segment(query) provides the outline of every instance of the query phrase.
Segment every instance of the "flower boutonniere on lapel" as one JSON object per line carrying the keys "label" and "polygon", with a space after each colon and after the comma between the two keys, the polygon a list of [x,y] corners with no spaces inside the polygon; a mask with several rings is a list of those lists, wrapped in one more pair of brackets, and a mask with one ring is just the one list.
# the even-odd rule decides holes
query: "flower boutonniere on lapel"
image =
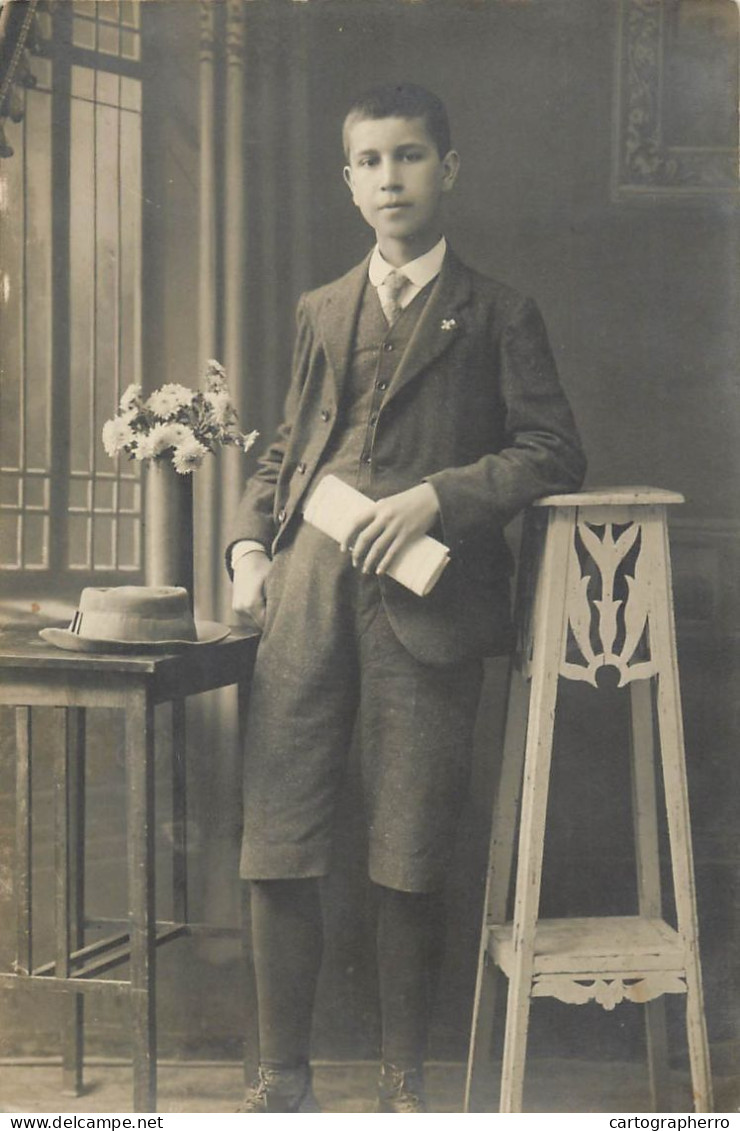
{"label": "flower boutonniere on lapel", "polygon": [[448,318],[442,318],[440,325],[440,329],[444,332],[454,332],[460,328],[458,321],[453,317]]}

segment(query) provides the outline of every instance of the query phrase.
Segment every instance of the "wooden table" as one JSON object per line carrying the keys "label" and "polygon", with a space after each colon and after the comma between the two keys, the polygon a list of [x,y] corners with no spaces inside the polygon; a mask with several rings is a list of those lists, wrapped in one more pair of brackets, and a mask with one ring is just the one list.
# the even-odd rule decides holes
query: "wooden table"
{"label": "wooden table", "polygon": [[[62,1040],[64,1090],[78,1095],[82,1082],[83,999],[87,992],[127,996],[131,1004],[133,1056],[133,1111],[156,1112],[156,1075],[155,952],[163,943],[192,933],[188,920],[186,858],[186,697],[234,684],[238,686],[240,737],[258,637],[237,633],[216,644],[193,647],[175,653],[103,654],[65,652],[44,642],[34,629],[11,629],[0,634],[0,703],[16,710],[16,861],[14,881],[16,916],[17,953],[13,972],[0,972],[0,987],[40,994],[60,991],[65,997]],[[97,922],[86,917],[84,903],[86,710],[97,706],[124,710],[125,742],[128,921],[114,934],[85,945],[85,929]],[[32,707],[60,708],[65,734],[53,756],[55,848],[55,960],[35,964],[32,904],[33,799],[31,785],[32,751]],[[154,707],[167,702],[172,708],[173,921],[157,922],[155,906],[154,834],[155,826],[154,753]],[[128,980],[100,976],[127,962],[130,966]]]}

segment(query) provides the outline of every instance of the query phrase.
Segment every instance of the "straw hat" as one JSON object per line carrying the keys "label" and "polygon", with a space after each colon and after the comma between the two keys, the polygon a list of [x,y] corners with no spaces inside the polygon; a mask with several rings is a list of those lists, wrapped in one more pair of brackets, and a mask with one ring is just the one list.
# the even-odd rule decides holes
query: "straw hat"
{"label": "straw hat", "polygon": [[179,587],[120,586],[120,587],[83,588],[77,610],[68,629],[48,628],[40,630],[40,637],[63,649],[80,652],[132,651],[151,648],[164,649],[214,643],[229,635],[229,628],[222,624],[207,621],[196,623],[191,612],[187,589]]}

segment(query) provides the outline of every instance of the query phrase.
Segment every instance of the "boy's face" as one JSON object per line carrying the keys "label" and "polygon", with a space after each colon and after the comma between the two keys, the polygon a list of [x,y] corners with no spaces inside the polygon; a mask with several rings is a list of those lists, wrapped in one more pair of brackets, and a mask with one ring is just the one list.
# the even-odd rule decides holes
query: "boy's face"
{"label": "boy's face", "polygon": [[439,238],[438,215],[442,196],[453,189],[460,159],[453,150],[441,158],[422,118],[393,118],[359,119],[348,126],[349,163],[344,170],[344,176],[356,204],[366,221],[376,232],[381,250],[386,246],[407,244],[419,255]]}

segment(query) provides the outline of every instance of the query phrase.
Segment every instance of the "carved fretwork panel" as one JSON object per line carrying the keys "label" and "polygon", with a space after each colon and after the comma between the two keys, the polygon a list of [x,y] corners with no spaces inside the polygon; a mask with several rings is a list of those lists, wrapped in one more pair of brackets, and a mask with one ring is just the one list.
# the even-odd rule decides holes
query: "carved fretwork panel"
{"label": "carved fretwork panel", "polygon": [[612,665],[619,673],[619,686],[623,686],[635,679],[651,677],[656,671],[650,649],[649,626],[651,611],[651,583],[658,574],[660,563],[655,561],[653,542],[646,534],[646,524],[639,520],[619,521],[620,516],[587,510],[579,512],[571,545],[566,596],[567,635],[565,653],[560,671],[567,678],[586,681],[595,686],[598,668]]}
{"label": "carved fretwork panel", "polygon": [[612,1010],[625,999],[635,1003],[644,1003],[668,993],[686,994],[687,987],[684,975],[678,972],[666,971],[656,971],[645,973],[627,973],[616,976],[612,974],[589,974],[582,977],[571,974],[554,974],[542,975],[533,980],[532,997],[553,997],[567,1004],[579,1005],[594,1001],[608,1011]]}
{"label": "carved fretwork panel", "polygon": [[[657,673],[650,632],[655,584],[665,573],[662,540],[656,536],[656,517],[651,507],[582,507],[576,511],[567,560],[552,564],[551,568],[566,570],[563,646],[558,673],[564,677],[597,685],[598,670],[610,666],[618,671],[620,688],[637,679],[649,678]],[[533,652],[533,625],[542,621],[536,607],[541,598],[542,578],[548,567],[541,561],[548,526],[538,513],[526,526],[523,539],[518,594],[519,664],[525,676],[530,677]]]}

